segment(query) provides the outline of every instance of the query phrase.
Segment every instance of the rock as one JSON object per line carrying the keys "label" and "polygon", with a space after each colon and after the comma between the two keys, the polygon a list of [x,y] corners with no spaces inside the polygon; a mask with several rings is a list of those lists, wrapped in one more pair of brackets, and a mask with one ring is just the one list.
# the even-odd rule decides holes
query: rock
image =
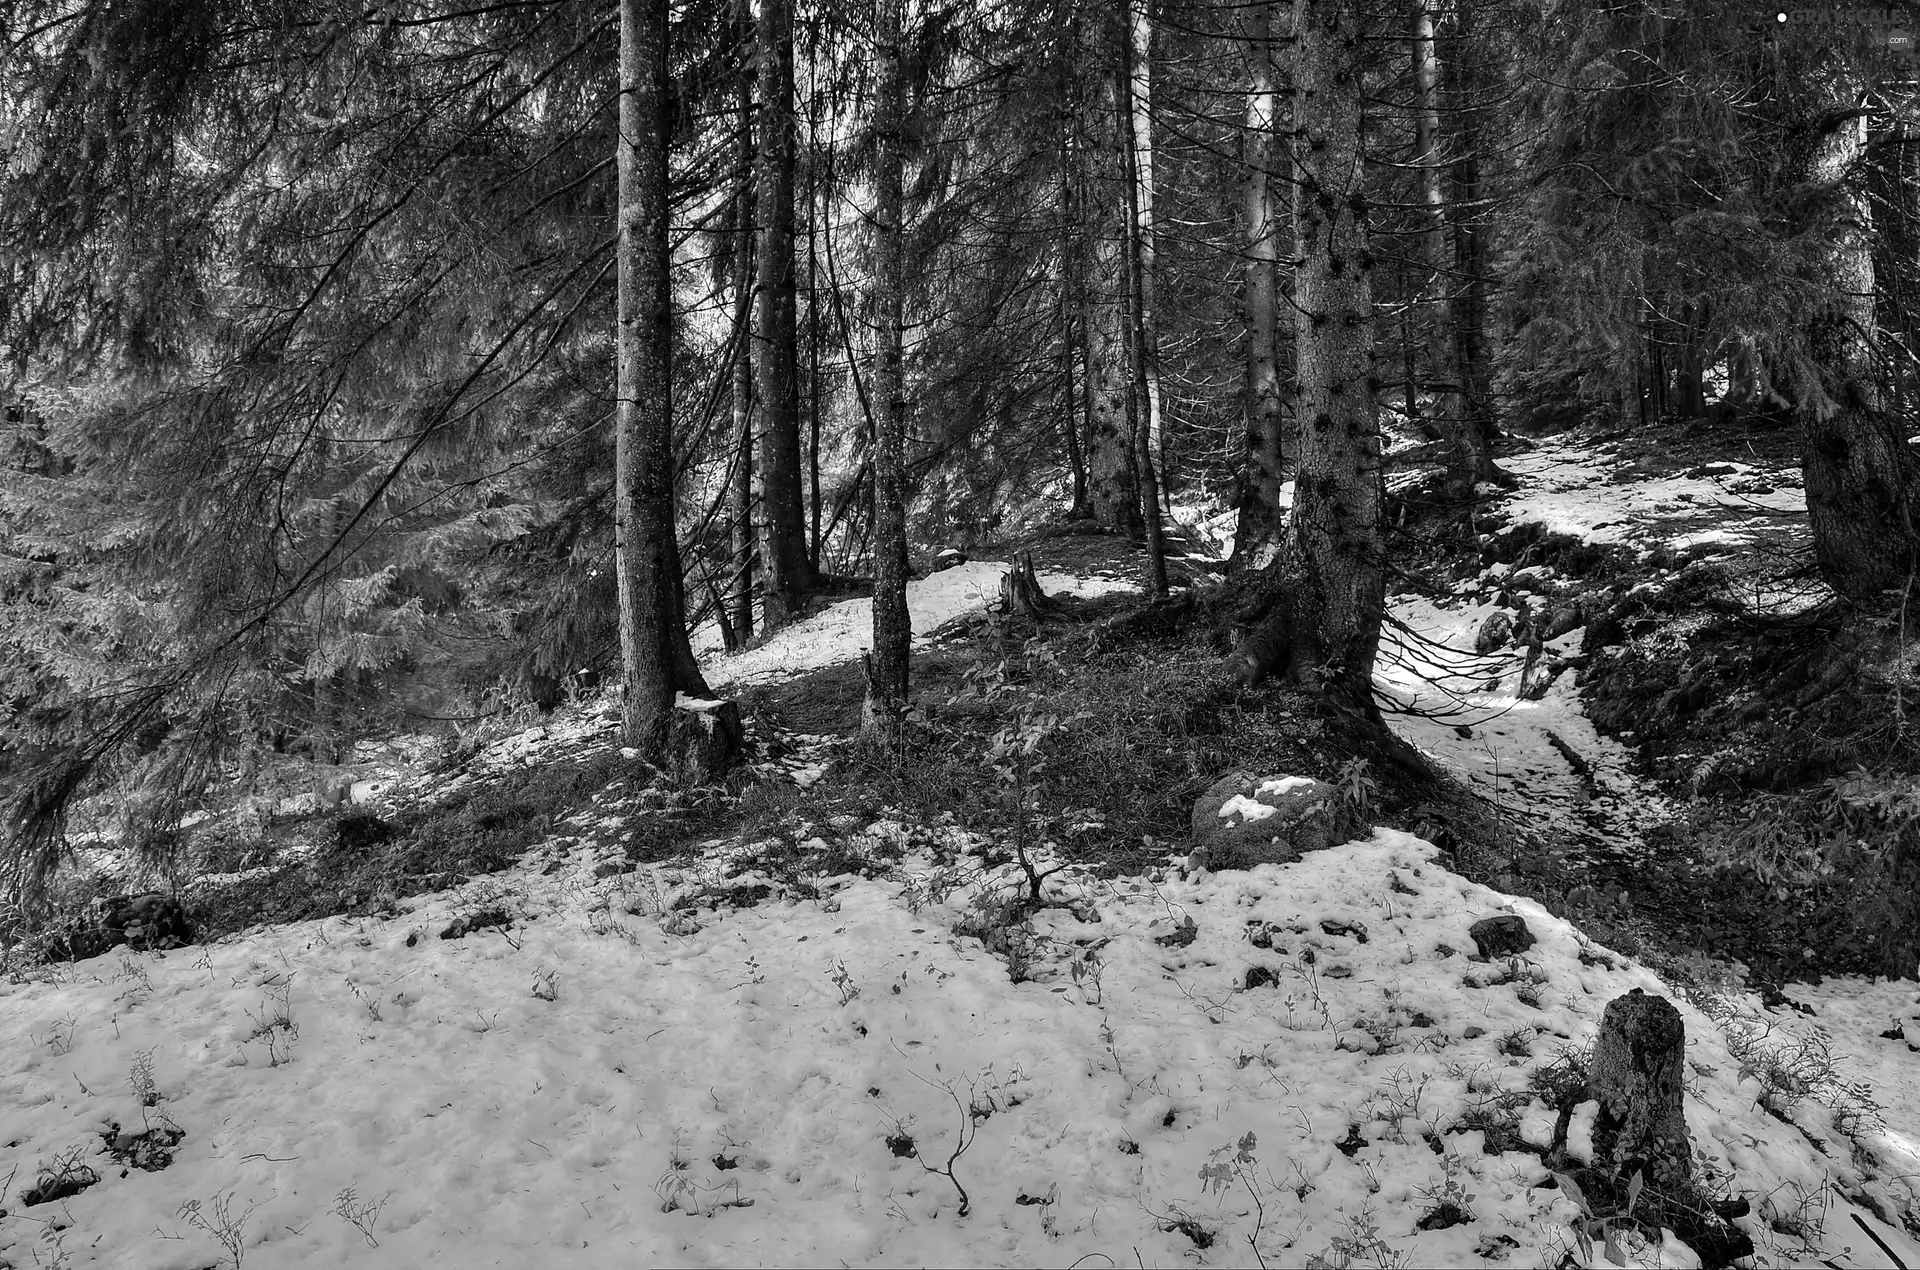
{"label": "rock", "polygon": [[1268,967],[1255,965],[1247,968],[1244,975],[1244,989],[1249,990],[1265,987],[1278,987],[1279,978],[1276,972]]}
{"label": "rock", "polygon": [[121,944],[143,950],[180,947],[194,942],[195,930],[183,904],[177,899],[159,891],[93,900],[85,915],[70,922],[49,946],[49,959],[76,961],[98,956]]}
{"label": "rock", "polygon": [[1475,650],[1481,654],[1489,654],[1506,645],[1512,637],[1513,623],[1511,616],[1506,611],[1496,611],[1485,618],[1475,635]]}
{"label": "rock", "polygon": [[1261,863],[1283,863],[1298,859],[1306,852],[1328,848],[1335,842],[1337,811],[1336,790],[1324,782],[1304,777],[1255,777],[1241,771],[1220,779],[1196,801],[1191,820],[1196,852],[1212,869],[1245,869]]}
{"label": "rock", "polygon": [[1365,944],[1368,940],[1368,932],[1364,923],[1339,919],[1326,919],[1319,922],[1322,932],[1331,936],[1348,936],[1354,938],[1358,943]]}
{"label": "rock", "polygon": [[1543,631],[1543,638],[1549,640],[1556,639],[1580,628],[1583,623],[1582,615],[1578,607],[1566,606],[1554,610],[1548,618]]}
{"label": "rock", "polygon": [[1536,941],[1523,919],[1517,915],[1505,914],[1483,919],[1473,924],[1469,931],[1480,956],[1487,958],[1519,954],[1532,947]]}
{"label": "rock", "polygon": [[472,932],[488,929],[506,929],[512,925],[512,916],[503,909],[489,908],[458,918],[441,932],[439,938],[443,940],[459,939]]}
{"label": "rock", "polygon": [[941,551],[935,556],[931,571],[936,573],[966,564],[969,560],[965,553],[950,547]]}

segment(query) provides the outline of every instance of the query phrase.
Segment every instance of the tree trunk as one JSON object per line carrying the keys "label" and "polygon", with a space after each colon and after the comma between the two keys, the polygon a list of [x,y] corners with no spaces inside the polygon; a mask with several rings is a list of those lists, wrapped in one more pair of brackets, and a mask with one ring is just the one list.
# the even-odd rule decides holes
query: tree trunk
{"label": "tree trunk", "polygon": [[[754,276],[753,235],[754,205],[752,168],[754,156],[752,129],[753,77],[744,60],[738,84],[738,185],[735,196],[733,258],[733,316],[736,350],[732,387],[735,454],[731,496],[731,545],[732,569],[727,606],[732,647],[742,647],[754,634],[753,580],[756,545],[755,533],[753,397],[752,306]],[[750,48],[751,18],[746,0],[735,0],[733,19],[740,48]]]}
{"label": "tree trunk", "polygon": [[1600,1105],[1592,1136],[1594,1167],[1624,1184],[1638,1171],[1652,1195],[1682,1200],[1691,1194],[1691,1151],[1684,1111],[1684,1026],[1680,1014],[1668,1000],[1636,989],[1611,1001],[1605,1008],[1590,1068],[1590,1092]]}
{"label": "tree trunk", "polygon": [[754,356],[759,391],[762,528],[760,538],[766,630],[774,629],[800,616],[814,580],[808,556],[798,404],[797,353],[797,288],[794,250],[796,134],[793,70],[793,0],[761,0],[758,31],[759,97],[758,210],[761,223]]}
{"label": "tree trunk", "polygon": [[1275,184],[1276,138],[1280,125],[1274,61],[1273,5],[1261,2],[1250,9],[1247,54],[1250,72],[1243,146],[1244,179],[1242,221],[1244,252],[1242,299],[1247,340],[1243,406],[1246,469],[1229,572],[1232,577],[1267,567],[1279,556],[1285,533],[1285,517],[1281,504],[1285,474],[1281,383],[1276,342],[1279,310],[1278,262],[1281,227]]}
{"label": "tree trunk", "polygon": [[1292,523],[1298,578],[1292,616],[1295,638],[1292,674],[1321,676],[1330,691],[1377,721],[1370,687],[1385,604],[1381,445],[1373,386],[1372,267],[1362,161],[1362,70],[1367,54],[1365,21],[1349,0],[1295,0],[1296,231],[1295,338],[1299,428],[1298,476]]}
{"label": "tree trunk", "polygon": [[906,533],[904,448],[906,409],[902,356],[904,308],[903,163],[902,0],[879,0],[875,51],[879,89],[873,122],[875,165],[873,312],[877,344],[874,376],[875,440],[873,454],[875,583],[873,597],[873,655],[869,666],[863,730],[893,736],[908,700],[911,629],[906,593],[908,563]]}
{"label": "tree trunk", "polygon": [[[1083,200],[1091,258],[1083,292],[1089,422],[1087,456],[1090,501],[1096,522],[1137,539],[1143,532],[1132,442],[1127,415],[1128,402],[1125,244],[1128,231],[1124,222],[1126,159],[1117,141],[1123,134],[1124,116],[1115,94],[1114,74],[1099,75],[1099,96],[1086,123],[1084,153],[1090,196]],[[1111,68],[1117,63],[1112,23],[1095,23],[1087,55],[1091,64]]]}
{"label": "tree trunk", "polygon": [[1817,559],[1823,579],[1845,598],[1863,601],[1909,585],[1920,556],[1920,516],[1916,515],[1915,490],[1920,470],[1897,419],[1883,409],[1873,344],[1876,326],[1872,220],[1868,204],[1851,171],[1861,158],[1867,142],[1862,80],[1838,53],[1822,55],[1802,82],[1821,93],[1799,127],[1800,166],[1805,186],[1803,226],[1823,248],[1816,274],[1830,288],[1829,299],[1810,315],[1805,331],[1806,352],[1818,371],[1818,382],[1794,386],[1795,412],[1801,428],[1803,473]]}
{"label": "tree trunk", "polygon": [[1157,498],[1167,499],[1170,476],[1160,375],[1156,292],[1155,193],[1151,59],[1153,31],[1149,0],[1128,0],[1129,28],[1125,45],[1131,239],[1133,262],[1134,345],[1139,359],[1135,377],[1140,385],[1151,470],[1142,469],[1142,481],[1152,480]]}
{"label": "tree trunk", "polygon": [[[1446,194],[1446,170],[1441,151],[1439,96],[1442,76],[1435,35],[1434,0],[1413,0],[1411,41],[1419,104],[1415,117],[1416,161],[1420,166],[1427,219],[1421,242],[1428,272],[1421,324],[1428,379],[1433,385],[1433,421],[1448,445],[1444,492],[1452,499],[1470,499],[1484,464],[1481,431],[1470,420],[1457,363],[1458,347],[1451,304],[1453,258],[1449,235],[1450,218]],[[1414,399],[1414,386],[1408,385],[1409,401]]]}
{"label": "tree trunk", "polygon": [[1068,520],[1083,519],[1089,515],[1087,467],[1082,449],[1075,391],[1076,315],[1080,310],[1079,211],[1076,201],[1069,83],[1061,83],[1062,110],[1059,152],[1059,198],[1060,202],[1059,241],[1060,265],[1060,356],[1064,407],[1061,413],[1061,430],[1068,453],[1071,501]]}
{"label": "tree trunk", "polygon": [[1457,279],[1451,313],[1454,342],[1454,359],[1478,468],[1475,479],[1511,485],[1512,479],[1494,463],[1494,446],[1497,436],[1488,330],[1489,312],[1487,297],[1488,260],[1485,238],[1479,223],[1482,188],[1480,161],[1482,142],[1480,93],[1485,89],[1474,37],[1474,0],[1457,0],[1454,11],[1452,53],[1443,66],[1443,75],[1453,83],[1451,164],[1453,268]]}
{"label": "tree trunk", "polygon": [[616,490],[615,501],[619,624],[626,691],[623,710],[627,739],[650,762],[664,766],[675,759],[674,708],[676,689],[705,695],[683,622],[672,486],[671,299],[669,266],[667,0],[622,0],[618,153]]}
{"label": "tree trunk", "polygon": [[1154,328],[1152,319],[1150,174],[1136,167],[1143,158],[1150,162],[1150,145],[1141,141],[1137,130],[1148,120],[1137,91],[1144,73],[1134,64],[1145,42],[1143,0],[1130,0],[1138,14],[1123,45],[1122,80],[1129,104],[1122,117],[1126,166],[1127,227],[1125,265],[1129,365],[1131,380],[1129,419],[1134,448],[1134,463],[1146,551],[1145,588],[1153,599],[1167,595],[1164,535],[1157,466],[1159,455],[1158,390]]}

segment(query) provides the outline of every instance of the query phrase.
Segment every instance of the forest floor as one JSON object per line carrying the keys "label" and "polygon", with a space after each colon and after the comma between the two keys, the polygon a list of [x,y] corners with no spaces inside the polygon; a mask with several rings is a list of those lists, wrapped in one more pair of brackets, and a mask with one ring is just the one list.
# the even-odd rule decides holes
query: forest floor
{"label": "forest floor", "polygon": [[[914,584],[917,709],[905,747],[889,754],[857,739],[866,602],[840,604],[707,671],[748,714],[754,765],[725,789],[673,791],[637,780],[606,702],[586,699],[448,750],[405,738],[363,748],[349,809],[319,811],[311,793],[199,826],[201,946],[10,967],[0,991],[0,1267],[814,1265],[1701,1265],[1725,1260],[1558,1185],[1543,1156],[1607,1002],[1635,987],[1673,999],[1687,1024],[1687,1117],[1706,1189],[1751,1205],[1732,1225],[1757,1248],[1742,1265],[1920,1266],[1920,997],[1912,980],[1804,973],[1885,959],[1891,942],[1838,924],[1807,937],[1791,924],[1848,903],[1839,892],[1775,921],[1674,897],[1730,889],[1711,823],[1797,782],[1833,781],[1879,739],[1834,728],[1836,692],[1880,702],[1871,674],[1832,684],[1798,621],[1825,610],[1803,573],[1804,511],[1788,456],[1757,432],[1747,461],[1727,463],[1727,437],[1556,438],[1503,457],[1520,484],[1468,522],[1420,502],[1417,477],[1397,478],[1406,592],[1396,597],[1378,687],[1408,708],[1393,724],[1459,782],[1453,793],[1411,787],[1350,763],[1335,732],[1295,695],[1224,683],[1222,632],[1197,626],[1120,639],[1104,620],[1136,609],[1136,558],[1109,538],[1061,533],[1025,542],[1061,612],[1037,632],[990,616],[1004,560],[975,561]],[[1379,827],[1347,846],[1243,873],[1189,868],[1187,815],[1198,792],[1235,770],[1339,780]],[[1539,941],[1521,958],[1479,958],[1467,928],[1502,912],[1521,916]],[[1182,578],[1206,579],[1219,524],[1196,515],[1182,534]],[[1595,1104],[1575,1107],[1566,1141],[1575,1161],[1590,1153]],[[1475,650],[1495,614],[1543,636]],[[1764,658],[1776,691],[1735,684]],[[95,849],[96,886],[126,886]],[[1032,906],[1029,866],[1054,872]],[[1829,743],[1808,766],[1810,722]]]}

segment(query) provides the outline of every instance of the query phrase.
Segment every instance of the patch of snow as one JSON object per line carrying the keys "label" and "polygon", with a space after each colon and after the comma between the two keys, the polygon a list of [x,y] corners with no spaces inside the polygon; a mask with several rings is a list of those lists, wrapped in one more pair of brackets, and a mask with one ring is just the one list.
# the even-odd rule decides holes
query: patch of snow
{"label": "patch of snow", "polygon": [[1265,780],[1260,785],[1257,792],[1261,794],[1285,794],[1297,789],[1313,786],[1314,782],[1311,778],[1292,776]]}
{"label": "patch of snow", "polygon": [[[761,646],[733,655],[720,650],[717,634],[706,632],[695,648],[708,683],[715,689],[778,681],[821,668],[857,661],[861,653],[871,648],[872,607],[869,598],[854,598],[830,605],[819,613],[782,629]],[[912,627],[918,639],[953,618],[985,608],[998,601],[1000,580],[1010,566],[1004,561],[975,560],[908,583],[908,601]],[[1127,580],[1042,572],[1036,576],[1046,593],[1096,596],[1119,591],[1138,591],[1138,584]]]}
{"label": "patch of snow", "polygon": [[1241,795],[1234,795],[1223,802],[1217,813],[1220,819],[1230,819],[1236,815],[1240,816],[1243,822],[1252,822],[1269,818],[1276,814],[1278,808]]}

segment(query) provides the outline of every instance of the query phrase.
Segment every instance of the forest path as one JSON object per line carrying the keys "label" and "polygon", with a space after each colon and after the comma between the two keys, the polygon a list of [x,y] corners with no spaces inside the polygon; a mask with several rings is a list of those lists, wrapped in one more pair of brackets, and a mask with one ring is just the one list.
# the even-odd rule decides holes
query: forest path
{"label": "forest path", "polygon": [[[1642,850],[1649,831],[1676,818],[1675,803],[1639,770],[1645,768],[1631,745],[1595,730],[1579,693],[1588,624],[1635,587],[1657,587],[1691,564],[1709,562],[1740,580],[1740,600],[1758,615],[1799,611],[1826,598],[1825,587],[1795,574],[1811,544],[1803,488],[1789,435],[1743,430],[1738,446],[1705,430],[1670,426],[1644,432],[1565,433],[1500,460],[1518,484],[1488,501],[1478,513],[1483,567],[1439,595],[1404,592],[1392,596],[1375,684],[1381,695],[1401,708],[1389,718],[1395,730],[1509,814],[1531,824],[1605,875],[1608,862]],[[1476,636],[1500,614],[1517,629],[1514,637],[1476,652]],[[1532,659],[1519,631],[1527,614],[1550,633]],[[1716,457],[1738,447],[1748,452],[1742,462]]]}

